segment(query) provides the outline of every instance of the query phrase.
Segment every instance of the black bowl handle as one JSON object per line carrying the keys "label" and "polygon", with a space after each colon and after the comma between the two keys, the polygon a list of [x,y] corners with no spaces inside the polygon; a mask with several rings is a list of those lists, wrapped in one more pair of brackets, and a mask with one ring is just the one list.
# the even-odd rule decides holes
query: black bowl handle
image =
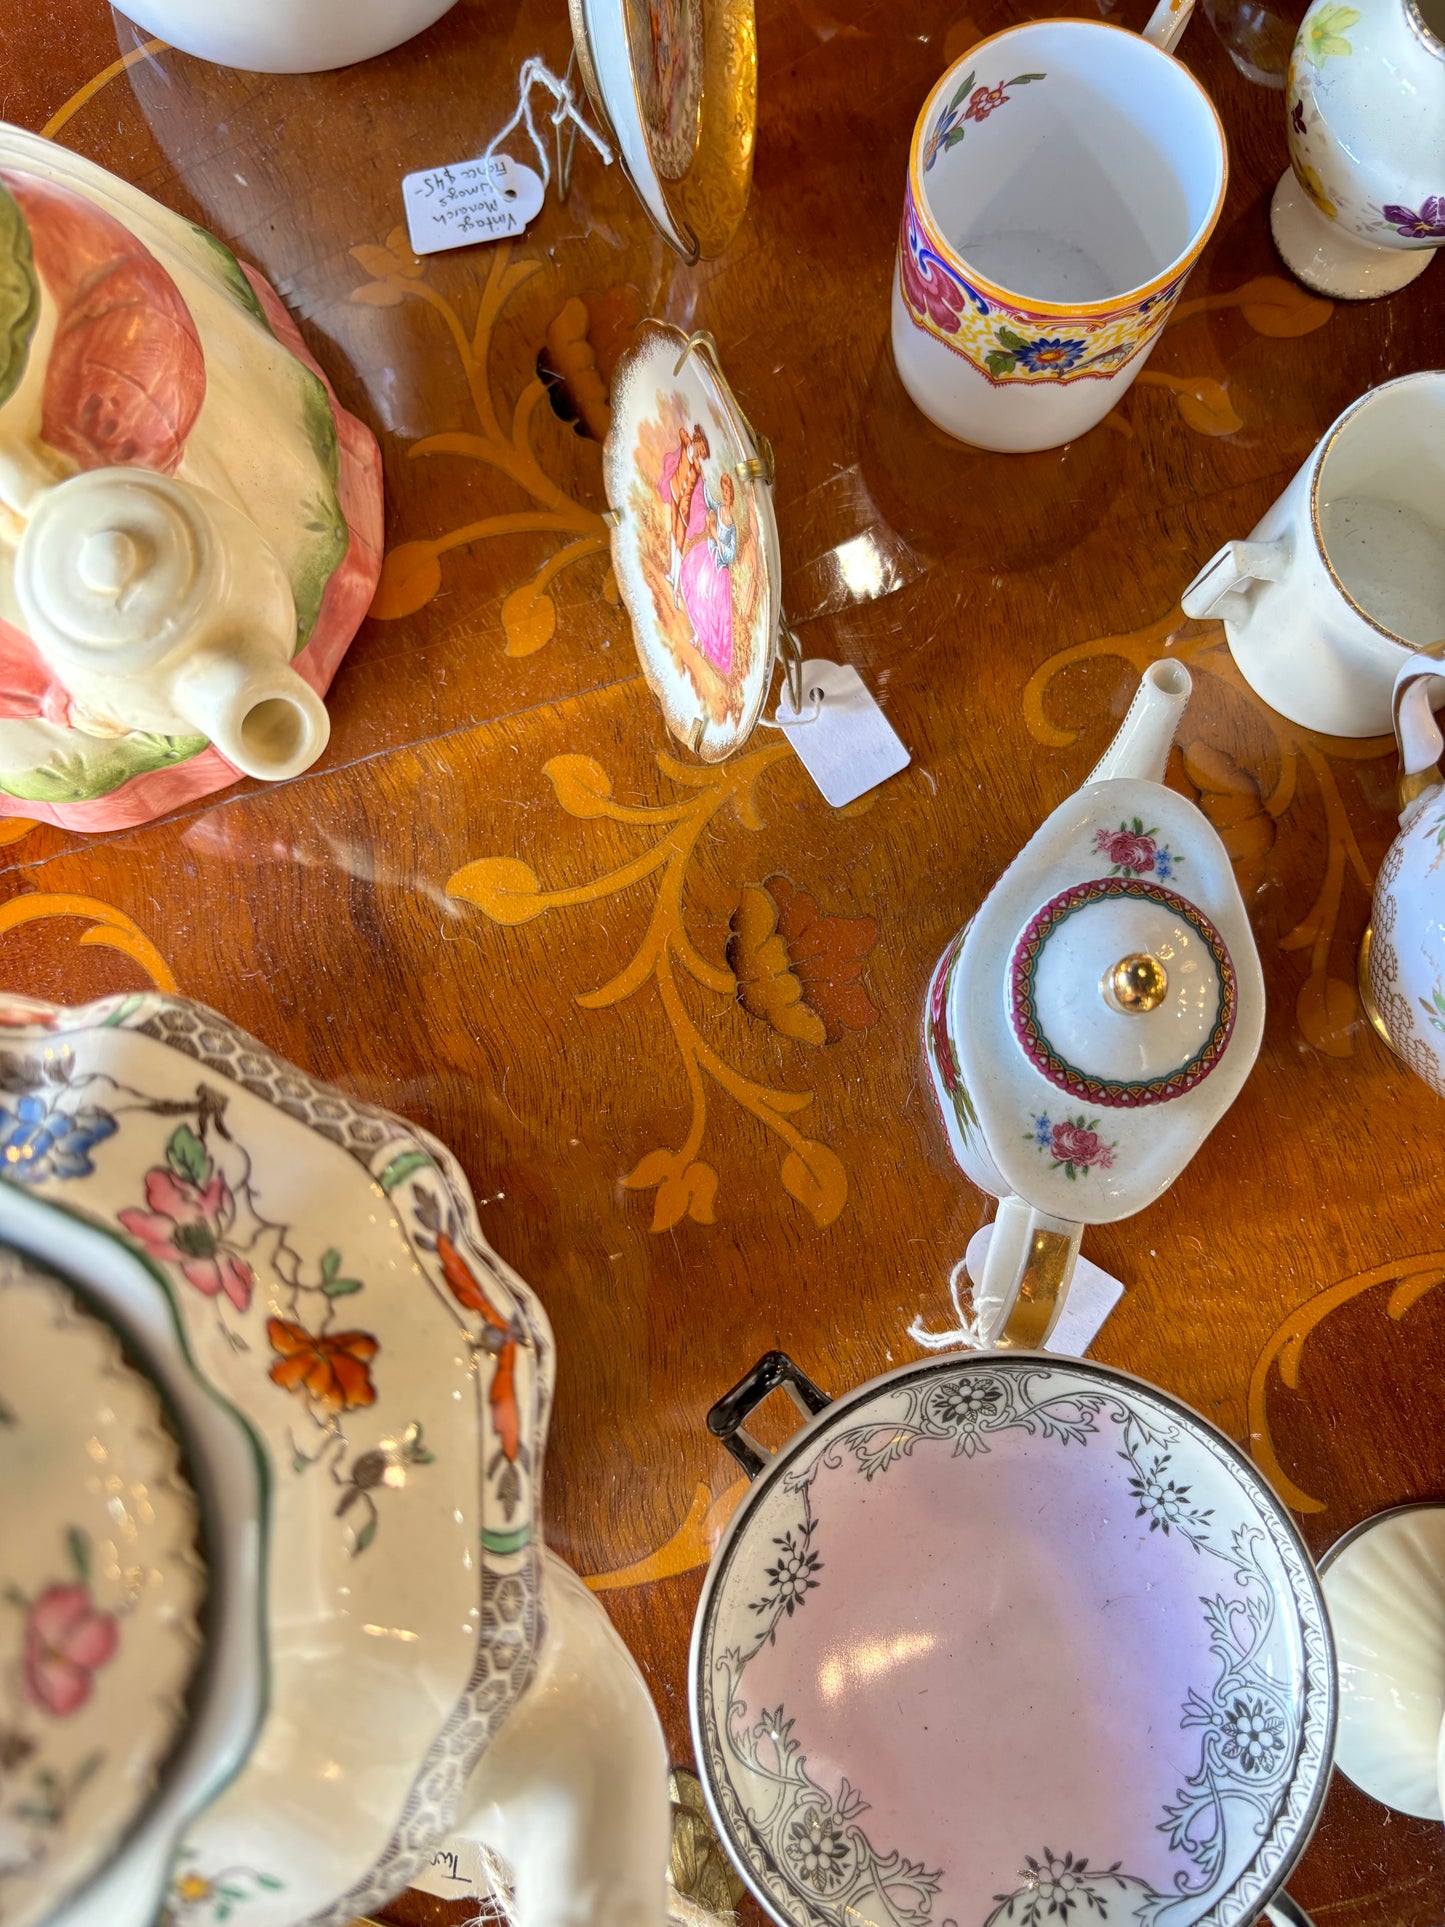
{"label": "black bowl handle", "polygon": [[764,1468],[773,1455],[742,1428],[747,1418],[774,1390],[784,1389],[806,1419],[824,1411],[832,1401],[782,1351],[773,1350],[762,1357],[740,1382],[715,1403],[707,1415],[708,1430],[724,1444],[752,1481]]}

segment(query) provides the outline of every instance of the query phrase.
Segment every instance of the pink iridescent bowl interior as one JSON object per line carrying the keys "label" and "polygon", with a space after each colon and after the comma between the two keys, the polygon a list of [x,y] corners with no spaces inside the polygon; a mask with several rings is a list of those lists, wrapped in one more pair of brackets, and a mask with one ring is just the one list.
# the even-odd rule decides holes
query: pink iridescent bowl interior
{"label": "pink iridescent bowl interior", "polygon": [[[1245,1582],[1228,1554],[1234,1532],[1258,1524],[1258,1501],[1225,1456],[1177,1421],[1146,1444],[1106,1403],[1070,1438],[1011,1415],[1051,1399],[1056,1416],[1079,1417],[1068,1395],[1087,1368],[999,1378],[964,1372],[975,1393],[953,1436],[922,1436],[871,1473],[848,1441],[797,1460],[735,1543],[714,1603],[707,1649],[715,1656],[757,1648],[737,1676],[730,1730],[759,1732],[765,1768],[780,1762],[769,1735],[787,1720],[813,1790],[781,1796],[795,1817],[771,1843],[801,1898],[837,1903],[824,1916],[888,1923],[888,1913],[857,1877],[863,1847],[881,1865],[895,1853],[939,1878],[926,1918],[963,1927],[1019,1917],[999,1906],[1065,1857],[1127,1876],[1096,1891],[1124,1919],[1149,1892],[1172,1897],[1171,1922],[1203,1919],[1220,1887],[1194,1855],[1172,1843],[1167,1818],[1210,1752],[1231,1818],[1224,1858],[1237,1872],[1260,1847],[1248,1808],[1256,1790],[1272,1805],[1299,1755],[1304,1659],[1288,1576],[1275,1537],[1259,1532],[1255,1573]],[[865,1450],[909,1437],[922,1406],[885,1394]],[[773,1812],[774,1785],[736,1773],[737,1796],[756,1816]],[[1231,1674],[1215,1642],[1221,1612],[1230,1644]],[[779,1586],[793,1588],[794,1610],[776,1613]],[[716,1710],[722,1721],[728,1690],[719,1683]],[[1249,1614],[1271,1604],[1265,1629]],[[1198,1701],[1205,1723],[1183,1716]]]}

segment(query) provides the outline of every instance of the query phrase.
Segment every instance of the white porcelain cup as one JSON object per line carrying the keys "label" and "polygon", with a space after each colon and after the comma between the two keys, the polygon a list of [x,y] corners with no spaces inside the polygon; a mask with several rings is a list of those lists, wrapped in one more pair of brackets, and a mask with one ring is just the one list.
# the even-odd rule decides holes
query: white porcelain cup
{"label": "white porcelain cup", "polygon": [[[926,100],[914,130],[892,301],[892,343],[901,380],[920,410],[947,433],[985,449],[1015,452],[1057,447],[1095,425],[1132,384],[1218,217],[1227,181],[1226,145],[1215,108],[1188,70],[1149,38],[1098,21],[1057,19],[1011,27],[978,43],[943,75]],[[1177,39],[1180,8],[1162,32]]]}
{"label": "white porcelain cup", "polygon": [[1232,655],[1245,679],[1272,708],[1304,727],[1349,738],[1390,732],[1395,675],[1415,650],[1434,644],[1445,631],[1445,371],[1426,371],[1397,379],[1368,392],[1341,415],[1247,541],[1226,543],[1191,582],[1181,601],[1186,615],[1222,617]]}
{"label": "white porcelain cup", "polygon": [[188,54],[225,66],[261,72],[317,72],[355,63],[389,50],[433,24],[456,0],[128,0],[120,10],[146,33],[159,36]]}

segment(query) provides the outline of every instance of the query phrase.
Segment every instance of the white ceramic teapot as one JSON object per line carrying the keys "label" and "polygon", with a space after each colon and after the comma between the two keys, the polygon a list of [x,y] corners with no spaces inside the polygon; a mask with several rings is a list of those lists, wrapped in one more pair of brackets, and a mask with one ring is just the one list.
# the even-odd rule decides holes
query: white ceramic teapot
{"label": "white ceramic teapot", "polygon": [[1361,947],[1359,977],[1362,1000],[1376,1030],[1393,1051],[1441,1095],[1445,1097],[1445,791],[1440,762],[1445,739],[1431,705],[1445,700],[1445,666],[1436,653],[1419,653],[1401,666],[1395,682],[1394,718],[1401,759],[1399,832],[1376,879],[1371,918]]}
{"label": "white ceramic teapot", "polygon": [[1257,951],[1225,848],[1198,808],[1162,783],[1168,751],[1192,685],[1188,670],[1176,661],[1152,664],[1112,745],[1084,785],[1045,821],[939,961],[925,1004],[922,1041],[954,1157],[971,1181],[1001,1200],[982,1277],[974,1282],[975,1336],[983,1345],[1042,1347],[1058,1316],[1072,1276],[1084,1224],[1118,1221],[1144,1208],[1171,1184],[1240,1090],[1257,1056],[1263,1030],[1264,988]]}
{"label": "white ceramic teapot", "polygon": [[339,407],[276,294],[213,237],[82,158],[34,135],[0,124],[0,808],[84,829],[133,825],[245,775],[277,781],[303,771],[325,748],[329,725],[321,696],[366,609],[380,568],[380,458],[370,433]]}
{"label": "white ceramic teapot", "polygon": [[[0,1574],[25,1596],[0,1603],[0,1723],[19,1765],[0,1787],[0,1910],[37,1927],[147,1927],[162,1911],[172,1927],[291,1927],[370,1914],[426,1868],[443,1836],[463,1834],[502,1858],[513,1877],[516,1927],[662,1927],[670,1819],[663,1738],[646,1686],[599,1604],[539,1540],[539,1489],[555,1367],[550,1327],[533,1293],[487,1246],[466,1181],[446,1148],[412,1126],[314,1081],[205,1008],[162,995],[128,995],[73,1009],[0,999],[0,1276],[38,1262],[124,1344],[133,1375],[157,1386],[176,1440],[168,1453],[197,1504],[208,1601],[202,1650],[152,1628],[121,1582],[133,1560],[125,1516],[36,1470],[98,1432],[91,1355],[105,1359],[105,1332],[70,1343],[43,1398],[30,1380],[11,1388],[0,1514],[24,1527],[6,1539]],[[26,1772],[95,1757],[77,1801],[26,1799]],[[195,1590],[181,1570],[151,1597],[187,1630]],[[109,1399],[111,1433],[155,1420],[141,1391]],[[0,1290],[0,1361],[19,1356],[18,1297]],[[183,1520],[147,1556],[157,1581],[187,1551]],[[166,1729],[131,1736],[128,1717],[142,1702]],[[88,1556],[76,1559],[74,1527],[86,1529]]]}

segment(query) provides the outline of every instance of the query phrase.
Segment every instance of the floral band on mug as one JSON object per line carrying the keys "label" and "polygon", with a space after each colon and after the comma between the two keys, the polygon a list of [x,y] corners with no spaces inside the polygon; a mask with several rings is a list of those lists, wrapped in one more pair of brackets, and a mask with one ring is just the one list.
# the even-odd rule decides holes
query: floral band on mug
{"label": "floral band on mug", "polygon": [[911,185],[906,191],[899,251],[899,276],[904,305],[913,324],[965,358],[991,384],[1109,378],[1151,341],[1163,324],[1188,275],[1189,267],[1142,299],[1096,315],[1061,315],[1005,303],[967,280],[940,255],[917,213]]}

